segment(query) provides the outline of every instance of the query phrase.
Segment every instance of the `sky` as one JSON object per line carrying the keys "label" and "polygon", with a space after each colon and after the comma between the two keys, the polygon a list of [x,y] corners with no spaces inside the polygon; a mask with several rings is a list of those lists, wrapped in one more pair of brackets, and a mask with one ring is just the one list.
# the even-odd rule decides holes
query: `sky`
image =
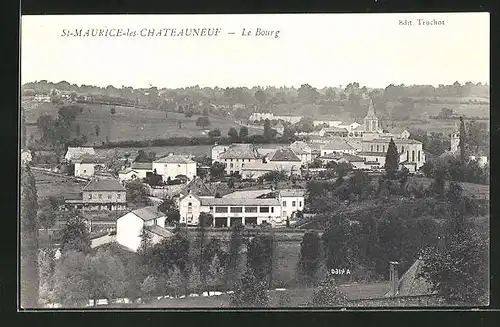
{"label": "sky", "polygon": [[[241,15],[60,15],[21,16],[21,84],[42,80],[57,82],[64,80],[74,84],[143,88],[152,86],[174,88],[198,85],[202,87],[273,86],[299,86],[306,83],[318,88],[343,85],[353,82],[372,88],[385,87],[390,84],[431,85],[473,82],[489,83],[490,23],[488,13],[460,13],[400,14],[287,14]],[[141,31],[153,30],[164,34],[167,28],[179,30],[187,28],[220,28],[219,36],[141,36]],[[137,36],[105,37],[62,36],[67,31],[101,29],[116,32],[118,28],[136,32]],[[254,35],[258,27],[262,30],[279,31],[278,37]],[[442,21],[444,25],[418,25],[418,19]],[[411,26],[400,24],[404,20],[413,22]],[[251,36],[242,36],[243,30],[252,32]]]}

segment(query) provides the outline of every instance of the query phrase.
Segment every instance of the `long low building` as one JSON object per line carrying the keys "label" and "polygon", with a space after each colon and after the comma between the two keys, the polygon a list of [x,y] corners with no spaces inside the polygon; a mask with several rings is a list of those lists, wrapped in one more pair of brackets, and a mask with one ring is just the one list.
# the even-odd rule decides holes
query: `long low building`
{"label": "long low building", "polygon": [[288,219],[293,220],[296,212],[304,209],[304,190],[283,190],[273,193],[267,198],[234,198],[226,197],[222,198],[208,197],[201,197],[191,193],[185,195],[179,199],[180,224],[197,225],[199,217],[202,212],[210,213],[214,218],[214,223],[215,227],[221,227],[234,226],[235,224],[252,225],[259,225],[264,223],[268,223],[276,227],[285,225]]}

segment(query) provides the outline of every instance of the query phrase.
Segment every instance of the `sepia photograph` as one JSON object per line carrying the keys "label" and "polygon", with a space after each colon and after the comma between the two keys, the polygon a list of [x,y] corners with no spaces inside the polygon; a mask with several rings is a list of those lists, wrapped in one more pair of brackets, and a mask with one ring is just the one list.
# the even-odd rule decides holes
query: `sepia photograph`
{"label": "sepia photograph", "polygon": [[441,308],[486,308],[490,303],[490,14],[479,13],[120,15],[22,15],[20,24],[19,147],[19,215],[18,310],[231,310],[383,310]]}

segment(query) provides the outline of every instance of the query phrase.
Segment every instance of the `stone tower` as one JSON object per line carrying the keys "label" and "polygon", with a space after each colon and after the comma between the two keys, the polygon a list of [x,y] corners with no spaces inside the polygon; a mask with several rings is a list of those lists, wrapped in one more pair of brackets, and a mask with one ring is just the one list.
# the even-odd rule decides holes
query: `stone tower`
{"label": "stone tower", "polygon": [[364,119],[364,131],[368,133],[377,133],[379,130],[379,121],[375,114],[374,104],[372,99],[370,99],[370,101],[367,114]]}
{"label": "stone tower", "polygon": [[455,123],[455,127],[453,133],[451,134],[450,145],[450,152],[455,153],[459,151],[460,138],[460,134],[458,126],[456,122]]}

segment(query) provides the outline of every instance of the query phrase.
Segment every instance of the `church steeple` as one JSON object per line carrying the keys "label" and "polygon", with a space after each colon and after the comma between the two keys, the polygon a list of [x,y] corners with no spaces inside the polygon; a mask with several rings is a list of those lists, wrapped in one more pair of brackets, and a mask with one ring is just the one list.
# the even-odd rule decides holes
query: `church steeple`
{"label": "church steeple", "polygon": [[375,114],[375,110],[373,102],[373,99],[370,99],[369,105],[368,109],[367,114],[364,119],[364,128],[365,132],[377,133],[379,130],[379,123],[378,119]]}

